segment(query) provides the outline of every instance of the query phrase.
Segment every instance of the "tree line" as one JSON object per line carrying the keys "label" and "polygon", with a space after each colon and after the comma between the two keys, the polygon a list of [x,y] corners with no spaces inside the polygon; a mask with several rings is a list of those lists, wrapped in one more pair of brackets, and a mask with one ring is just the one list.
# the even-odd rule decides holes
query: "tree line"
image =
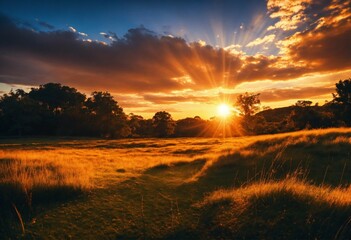
{"label": "tree line", "polygon": [[258,112],[260,103],[259,94],[251,94],[247,93],[239,95],[237,99],[236,106],[242,111],[241,125],[245,134],[269,134],[283,132],[298,131],[296,130],[323,128],[336,127],[351,127],[351,79],[341,80],[335,84],[335,93],[332,93],[333,99],[320,107],[318,103],[312,105],[313,102],[309,100],[299,100],[292,106],[274,109],[268,109]]}
{"label": "tree line", "polygon": [[21,89],[7,93],[0,97],[0,136],[79,136],[113,138],[136,137],[190,137],[233,136],[247,134],[262,134],[292,131],[310,128],[321,128],[343,126],[351,126],[351,78],[336,83],[336,93],[333,93],[333,101],[320,106],[312,106],[312,102],[308,100],[300,100],[293,106],[275,109],[266,109],[259,112],[260,108],[259,94],[244,93],[238,96],[235,106],[241,113],[240,117],[232,116],[236,119],[228,119],[224,122],[220,119],[214,118],[210,120],[204,120],[197,116],[193,118],[186,118],[175,121],[167,111],[159,111],[150,119],[145,119],[141,116],[133,114],[126,115],[122,108],[109,92],[93,92],[89,97],[79,92],[74,88],[55,83],[48,83],[31,89],[28,93]]}
{"label": "tree line", "polygon": [[107,92],[94,92],[88,97],[78,91],[74,88],[62,85],[58,83],[48,83],[31,89],[28,93],[21,89],[7,93],[0,97],[0,135],[5,136],[79,136],[112,138],[135,137],[160,137],[183,136],[210,136],[210,133],[202,133],[203,129],[207,129],[212,123],[199,117],[189,118],[174,121],[170,113],[164,111],[160,111],[155,114],[152,119],[145,119],[141,116],[133,114],[126,114],[111,94]]}

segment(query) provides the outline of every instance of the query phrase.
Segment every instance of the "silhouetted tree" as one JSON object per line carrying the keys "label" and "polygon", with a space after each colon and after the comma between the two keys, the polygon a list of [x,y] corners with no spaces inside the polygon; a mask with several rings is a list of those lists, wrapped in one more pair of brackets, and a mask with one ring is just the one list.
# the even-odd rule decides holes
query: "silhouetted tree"
{"label": "silhouetted tree", "polygon": [[337,84],[336,82],[336,93],[333,93],[333,100],[338,103],[345,105],[351,105],[351,78],[347,79],[342,81],[341,79]]}
{"label": "silhouetted tree", "polygon": [[91,96],[87,100],[85,104],[86,107],[90,116],[91,126],[97,131],[100,136],[105,137],[118,137],[125,136],[130,134],[130,128],[129,131],[126,120],[126,116],[122,109],[114,99],[109,92],[93,92]]}
{"label": "silhouetted tree", "polygon": [[136,137],[141,136],[143,135],[142,128],[142,124],[144,120],[142,116],[131,113],[131,114],[128,115],[128,125],[130,128],[132,136]]}
{"label": "silhouetted tree", "polygon": [[89,129],[91,128],[90,123],[90,116],[87,108],[83,105],[79,104],[80,105],[71,106],[66,108],[60,115],[56,115],[57,120],[58,122],[57,135],[80,136],[90,136],[94,135],[92,131]]}
{"label": "silhouetted tree", "polygon": [[153,137],[155,133],[154,132],[153,120],[151,119],[144,119],[140,121],[140,127],[138,131],[140,134],[140,136],[147,137]]}
{"label": "silhouetted tree", "polygon": [[340,80],[336,85],[336,93],[333,93],[333,104],[332,108],[334,109],[334,114],[340,119],[346,123],[346,125],[351,126],[351,78],[344,80]]}
{"label": "silhouetted tree", "polygon": [[241,114],[245,117],[249,117],[251,116],[259,110],[260,101],[259,99],[259,95],[261,94],[255,94],[247,93],[247,92],[244,94],[240,94],[237,98],[237,102],[236,100],[235,106],[237,106],[241,112]]}
{"label": "silhouetted tree", "polygon": [[295,104],[295,106],[300,107],[310,107],[312,105],[312,101],[306,100],[298,100]]}
{"label": "silhouetted tree", "polygon": [[205,130],[209,127],[207,125],[207,121],[204,120],[197,116],[193,118],[187,118],[179,120],[176,123],[175,131],[175,135],[181,137],[190,137],[203,136],[207,133],[206,132]]}
{"label": "silhouetted tree", "polygon": [[298,107],[293,110],[287,118],[287,130],[293,131],[305,129],[318,128],[324,128],[333,126],[335,122],[334,117],[334,115],[330,112],[325,112],[320,110],[320,108],[316,107]]}
{"label": "silhouetted tree", "polygon": [[56,83],[48,83],[32,89],[28,94],[22,90],[11,91],[0,97],[0,135],[64,135],[87,136],[118,137],[150,137],[155,136],[159,137],[182,136],[231,136],[245,134],[259,134],[298,130],[306,128],[322,128],[326,127],[351,125],[351,78],[336,83],[336,93],[333,94],[334,100],[322,106],[312,106],[312,102],[308,100],[300,100],[293,106],[277,109],[271,109],[255,114],[259,109],[260,102],[258,94],[245,93],[238,96],[236,106],[240,109],[243,119],[227,120],[224,125],[222,120],[214,118],[210,121],[203,120],[199,117],[181,119],[175,122],[169,113],[164,111],[157,112],[152,119],[145,119],[141,116],[130,114],[128,118],[109,92],[94,92],[87,100],[85,95],[73,88]]}
{"label": "silhouetted tree", "polygon": [[175,123],[172,118],[170,113],[169,113],[165,111],[160,111],[155,114],[152,119],[153,127],[155,135],[155,136],[160,137],[168,137],[174,134],[175,127]]}
{"label": "silhouetted tree", "polygon": [[39,86],[39,88],[32,88],[28,95],[33,100],[38,102],[43,108],[49,111],[43,119],[42,128],[42,132],[50,135],[54,134],[61,135],[80,135],[85,133],[84,125],[85,121],[84,116],[83,105],[86,98],[85,95],[79,92],[74,88],[63,86],[58,83],[49,83]]}
{"label": "silhouetted tree", "polygon": [[83,104],[86,98],[85,95],[79,92],[75,89],[67,86],[63,86],[58,83],[46,83],[48,84],[40,85],[37,89],[33,87],[29,93],[30,98],[34,99],[44,106],[45,106],[52,111],[60,112],[69,107],[75,106]]}
{"label": "silhouetted tree", "polygon": [[39,104],[39,103],[28,97],[28,94],[23,91],[19,89],[14,92],[12,91],[8,94],[4,94],[0,99],[0,125],[1,133],[9,135],[15,135],[40,134],[39,128],[42,123],[42,117],[41,113],[43,110]]}

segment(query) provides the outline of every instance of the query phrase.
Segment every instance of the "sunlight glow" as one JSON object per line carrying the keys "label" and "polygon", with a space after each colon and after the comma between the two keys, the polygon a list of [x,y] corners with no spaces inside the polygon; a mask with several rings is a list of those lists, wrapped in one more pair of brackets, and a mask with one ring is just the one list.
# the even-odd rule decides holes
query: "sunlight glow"
{"label": "sunlight glow", "polygon": [[228,117],[231,113],[231,107],[226,104],[220,104],[217,108],[217,112],[218,116],[223,117],[221,118],[225,118]]}

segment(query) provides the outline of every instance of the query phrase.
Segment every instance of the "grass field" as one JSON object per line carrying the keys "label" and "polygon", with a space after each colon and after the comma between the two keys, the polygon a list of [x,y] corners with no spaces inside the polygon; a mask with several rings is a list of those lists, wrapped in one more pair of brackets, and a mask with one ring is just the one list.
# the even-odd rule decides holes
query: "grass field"
{"label": "grass field", "polygon": [[284,134],[231,138],[127,139],[121,140],[71,139],[0,139],[0,236],[4,239],[202,239],[351,239],[351,129],[328,129],[297,132]]}

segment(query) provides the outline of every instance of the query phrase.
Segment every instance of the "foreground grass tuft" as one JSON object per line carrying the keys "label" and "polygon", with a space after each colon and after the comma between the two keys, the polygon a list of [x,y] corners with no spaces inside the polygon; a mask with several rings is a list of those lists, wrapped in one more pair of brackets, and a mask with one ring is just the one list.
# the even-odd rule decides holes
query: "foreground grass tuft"
{"label": "foreground grass tuft", "polygon": [[218,190],[212,193],[208,197],[207,196],[202,204],[203,205],[211,204],[216,202],[229,200],[237,204],[241,204],[243,207],[250,202],[250,200],[267,196],[272,194],[284,192],[300,199],[308,199],[316,203],[324,203],[330,206],[342,207],[347,206],[351,206],[351,186],[344,188],[333,188],[329,186],[317,186],[309,184],[305,181],[299,180],[296,178],[288,178],[281,181],[276,181],[260,182],[228,190]]}
{"label": "foreground grass tuft", "polygon": [[56,158],[44,160],[45,156],[40,156],[34,153],[30,154],[20,154],[8,156],[5,152],[0,152],[0,191],[2,199],[20,204],[26,203],[30,206],[37,203],[47,203],[56,200],[68,198],[76,193],[84,192],[89,190],[93,187],[92,183],[93,173],[88,165],[60,159],[60,156],[56,156]]}
{"label": "foreground grass tuft", "polygon": [[198,229],[203,229],[203,238],[226,239],[235,236],[236,239],[347,239],[351,234],[351,188],[334,188],[323,186],[315,186],[303,181],[292,178],[279,181],[256,183],[235,189],[225,190],[218,190],[206,197],[204,201],[199,204],[202,210],[201,223]]}

